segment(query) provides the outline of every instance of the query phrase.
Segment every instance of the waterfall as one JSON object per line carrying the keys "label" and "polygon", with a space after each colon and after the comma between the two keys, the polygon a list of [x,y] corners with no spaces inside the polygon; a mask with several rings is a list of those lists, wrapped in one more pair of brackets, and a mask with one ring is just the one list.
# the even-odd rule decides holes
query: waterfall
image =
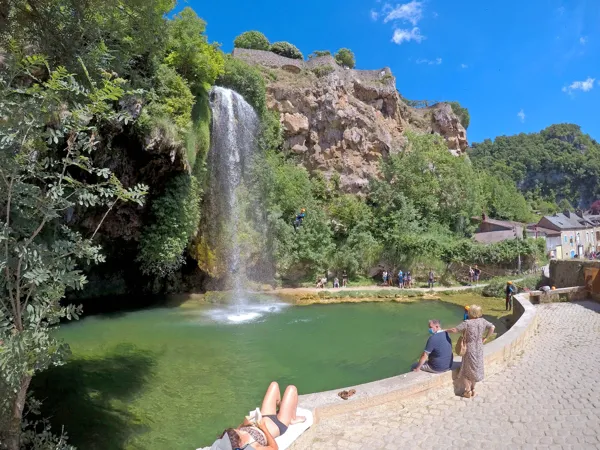
{"label": "waterfall", "polygon": [[259,119],[256,113],[241,95],[229,89],[214,86],[210,93],[210,103],[212,111],[211,142],[208,158],[208,169],[209,175],[206,218],[206,225],[209,244],[214,252],[220,268],[218,276],[236,291],[236,295],[241,301],[243,284],[246,279],[246,268],[241,235],[247,236],[247,224],[241,192],[243,188],[244,175],[250,163],[256,147],[256,140],[259,129]]}

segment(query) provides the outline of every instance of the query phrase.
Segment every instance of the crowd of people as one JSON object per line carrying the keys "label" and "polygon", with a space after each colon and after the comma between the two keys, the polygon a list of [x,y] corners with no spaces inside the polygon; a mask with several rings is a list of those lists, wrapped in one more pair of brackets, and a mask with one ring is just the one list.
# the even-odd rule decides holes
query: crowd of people
{"label": "crowd of people", "polygon": [[[416,287],[414,284],[414,277],[411,270],[406,270],[398,269],[397,273],[393,270],[384,268],[380,273],[381,286],[396,287],[403,289],[408,289]],[[482,272],[478,265],[469,266],[468,273],[468,286],[478,285]],[[341,284],[338,275],[335,275],[332,281],[332,288],[348,287],[348,276],[346,270],[342,274]],[[437,281],[437,276],[431,267],[427,274],[427,288],[434,288]],[[328,281],[327,276],[319,276],[316,280],[316,288],[326,288]]]}

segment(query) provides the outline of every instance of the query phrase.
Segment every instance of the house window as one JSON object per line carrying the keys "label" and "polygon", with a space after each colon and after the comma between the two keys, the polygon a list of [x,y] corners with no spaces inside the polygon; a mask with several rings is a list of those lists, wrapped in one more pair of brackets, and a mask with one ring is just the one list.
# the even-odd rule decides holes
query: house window
{"label": "house window", "polygon": [[576,234],[576,241],[578,245],[580,242],[580,234],[578,231]]}
{"label": "house window", "polygon": [[589,232],[586,232],[586,243],[589,242]]}
{"label": "house window", "polygon": [[566,235],[564,237],[564,242],[567,243],[568,239]]}

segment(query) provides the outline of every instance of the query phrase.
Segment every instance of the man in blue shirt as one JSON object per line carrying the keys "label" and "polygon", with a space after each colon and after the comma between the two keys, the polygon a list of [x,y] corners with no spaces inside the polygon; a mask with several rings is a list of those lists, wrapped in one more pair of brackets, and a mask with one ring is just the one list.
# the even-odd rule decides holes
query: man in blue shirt
{"label": "man in blue shirt", "polygon": [[449,335],[446,331],[442,330],[441,325],[439,320],[429,320],[429,332],[431,335],[428,340],[424,351],[418,363],[413,366],[413,371],[417,372],[421,370],[433,373],[440,373],[451,369],[453,361],[452,341]]}

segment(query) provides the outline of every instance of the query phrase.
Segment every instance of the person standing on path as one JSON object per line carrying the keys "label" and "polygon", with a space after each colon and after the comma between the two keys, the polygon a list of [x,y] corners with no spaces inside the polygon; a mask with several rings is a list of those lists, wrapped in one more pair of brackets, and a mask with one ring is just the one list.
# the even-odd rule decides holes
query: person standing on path
{"label": "person standing on path", "polygon": [[[463,338],[466,343],[466,352],[462,358],[462,362],[459,373],[459,381],[464,387],[463,397],[470,398],[475,396],[475,385],[484,379],[484,351],[483,344],[494,332],[495,326],[482,317],[482,308],[478,305],[471,305],[469,309],[469,320],[465,321],[456,327],[445,331],[452,333],[463,332]],[[487,336],[483,335],[487,329]]]}
{"label": "person standing on path", "polygon": [[430,269],[428,276],[428,286],[429,288],[433,288],[434,286],[435,278],[435,274],[433,270],[434,269]]}
{"label": "person standing on path", "polygon": [[475,265],[473,271],[473,279],[475,284],[478,285],[479,279],[481,274],[481,270],[479,269],[477,265]]}
{"label": "person standing on path", "polygon": [[398,273],[398,286],[399,288],[403,288],[404,286],[404,274],[402,270],[400,269]]}
{"label": "person standing on path", "polygon": [[342,287],[347,287],[348,277],[346,270],[344,270],[342,276]]}
{"label": "person standing on path", "polygon": [[388,273],[385,269],[382,274],[383,287],[387,285],[387,281]]}
{"label": "person standing on path", "polygon": [[506,311],[508,311],[512,310],[512,297],[516,290],[514,285],[512,281],[508,281],[505,290],[506,297],[505,300]]}
{"label": "person standing on path", "polygon": [[468,274],[469,284],[467,285],[471,286],[473,282],[474,278],[474,271],[472,267],[470,266],[469,265],[469,270]]}

